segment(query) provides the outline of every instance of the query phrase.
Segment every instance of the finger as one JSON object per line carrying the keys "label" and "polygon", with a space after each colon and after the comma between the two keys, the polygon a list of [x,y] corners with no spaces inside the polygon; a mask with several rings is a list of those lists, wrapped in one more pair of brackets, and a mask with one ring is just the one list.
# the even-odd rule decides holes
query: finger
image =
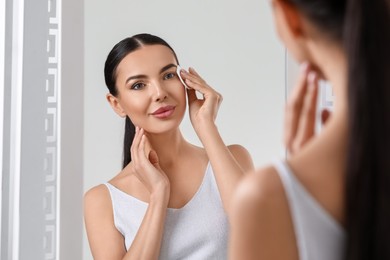
{"label": "finger", "polygon": [[300,68],[300,72],[297,84],[295,86],[293,89],[291,95],[290,93],[290,98],[291,100],[296,102],[299,103],[303,102],[304,95],[307,90],[307,78],[310,71],[310,65],[306,62],[302,64]]}
{"label": "finger", "polygon": [[193,67],[190,67],[189,70],[190,73],[195,75],[201,79],[204,80],[199,74]]}
{"label": "finger", "polygon": [[143,134],[139,136],[139,144],[137,148],[135,153],[137,160],[136,160],[134,165],[137,178],[142,182],[149,191],[151,190],[150,181],[151,176],[148,167],[148,162],[150,162],[146,159],[144,151],[145,147],[145,135]]}
{"label": "finger", "polygon": [[183,79],[187,79],[197,83],[200,84],[205,84],[205,81],[200,77],[192,73],[190,73],[190,71],[181,70],[180,72],[180,76],[181,75]]}
{"label": "finger", "polygon": [[136,131],[133,142],[131,149],[132,149],[132,158],[135,163],[138,163],[139,161],[139,156],[138,152],[141,139],[141,138],[143,134],[143,129],[138,127],[136,127]]}
{"label": "finger", "polygon": [[146,144],[147,137],[143,134],[140,139],[140,141],[139,146],[137,151],[138,157],[139,162],[141,167],[144,169],[147,169],[144,167],[147,167],[149,163],[148,157],[150,156],[147,154],[145,154]]}
{"label": "finger", "polygon": [[145,145],[146,139],[145,135],[142,135],[140,140],[140,144],[138,150],[140,158],[144,159],[146,155],[145,154]]}
{"label": "finger", "polygon": [[321,112],[321,121],[322,125],[325,125],[331,115],[331,112],[329,110],[325,109],[324,108]]}
{"label": "finger", "polygon": [[192,77],[196,80],[194,81],[200,81],[200,83],[206,83],[206,82],[193,67],[189,67],[189,70],[188,71],[191,77]]}
{"label": "finger", "polygon": [[159,159],[157,153],[153,150],[152,149],[149,155],[149,160],[153,166],[154,166],[158,169],[160,169],[159,163]]}
{"label": "finger", "polygon": [[149,138],[148,138],[146,133],[144,133],[145,142],[144,147],[144,152],[146,157],[148,157],[150,152],[152,149],[151,142],[150,144]]}
{"label": "finger", "polygon": [[294,139],[296,135],[299,120],[299,116],[301,111],[305,93],[307,89],[307,75],[309,68],[308,62],[301,65],[300,75],[297,83],[292,92],[289,98],[286,106],[285,115],[285,132],[284,141],[286,146],[288,150],[290,150]]}
{"label": "finger", "polygon": [[203,83],[199,83],[194,81],[190,79],[186,79],[185,81],[189,88],[191,88],[197,91],[202,94],[210,93],[214,90],[207,85],[208,84]]}
{"label": "finger", "polygon": [[139,130],[138,126],[136,126],[135,132],[133,140],[131,147],[131,157],[133,162],[136,163],[137,161],[136,147],[138,147],[138,142],[139,144],[138,138],[139,140],[138,136]]}
{"label": "finger", "polygon": [[185,82],[189,87],[193,88],[203,94],[208,93],[214,91],[214,89],[209,86],[203,79],[198,76],[191,74],[188,72],[184,71],[183,70],[181,74]]}
{"label": "finger", "polygon": [[185,79],[185,82],[189,87],[190,88],[197,91],[203,95],[204,95],[208,92],[209,92],[207,88],[204,87],[204,85],[199,84],[189,79]]}
{"label": "finger", "polygon": [[145,166],[149,165],[148,166],[148,167],[152,165],[159,169],[159,160],[157,154],[154,150],[150,150],[149,152],[145,153],[146,150],[149,143],[149,141],[146,135],[144,133],[141,138],[139,149],[140,153],[141,163]]}
{"label": "finger", "polygon": [[194,89],[187,89],[187,93],[188,99],[189,104],[191,104],[196,101],[199,100]]}
{"label": "finger", "polygon": [[297,132],[297,137],[295,141],[295,150],[299,149],[310,139],[314,136],[315,132],[316,111],[317,107],[318,87],[318,77],[315,72],[311,72],[308,76],[308,90],[304,102]]}
{"label": "finger", "polygon": [[138,144],[137,145],[137,141],[138,143],[137,138],[138,140],[137,136],[138,138],[139,127],[137,126],[135,126],[135,133],[133,139],[132,144],[130,149],[132,154],[135,152],[135,148]]}
{"label": "finger", "polygon": [[208,85],[206,84],[200,84],[200,85],[197,83],[187,79],[186,82],[190,88],[195,90],[199,92],[204,96],[203,100],[207,100],[207,102],[213,102],[214,100],[218,102],[219,105],[222,102],[223,98],[221,94],[217,92]]}

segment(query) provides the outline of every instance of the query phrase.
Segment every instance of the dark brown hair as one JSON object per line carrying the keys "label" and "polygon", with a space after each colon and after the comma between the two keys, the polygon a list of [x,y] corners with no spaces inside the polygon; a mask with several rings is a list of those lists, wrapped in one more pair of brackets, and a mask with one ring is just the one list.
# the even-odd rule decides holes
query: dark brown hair
{"label": "dark brown hair", "polygon": [[[124,39],[115,45],[108,55],[105,64],[104,70],[105,82],[108,89],[110,93],[114,96],[118,96],[118,91],[116,86],[117,68],[120,62],[130,53],[135,51],[143,46],[150,45],[162,45],[168,47],[172,52],[178,64],[178,60],[176,55],[174,51],[170,45],[165,41],[159,37],[149,34],[144,33],[142,34],[138,34],[128,38]],[[133,140],[135,133],[135,127],[128,116],[126,116],[125,123],[124,145],[123,150],[123,160],[122,167],[124,168],[131,160],[131,155],[130,150]]]}

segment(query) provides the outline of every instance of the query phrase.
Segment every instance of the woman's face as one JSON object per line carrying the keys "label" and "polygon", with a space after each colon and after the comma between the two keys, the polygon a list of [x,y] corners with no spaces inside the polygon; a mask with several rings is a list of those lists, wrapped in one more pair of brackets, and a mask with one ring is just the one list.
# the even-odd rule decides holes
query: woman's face
{"label": "woman's face", "polygon": [[176,73],[177,62],[172,52],[168,47],[161,45],[148,45],[128,54],[118,65],[116,73],[116,85],[118,92],[117,98],[108,94],[108,100],[118,114],[122,116],[127,115],[135,125],[145,129],[149,133],[162,133],[178,127],[182,120],[186,109],[186,95],[185,90]]}

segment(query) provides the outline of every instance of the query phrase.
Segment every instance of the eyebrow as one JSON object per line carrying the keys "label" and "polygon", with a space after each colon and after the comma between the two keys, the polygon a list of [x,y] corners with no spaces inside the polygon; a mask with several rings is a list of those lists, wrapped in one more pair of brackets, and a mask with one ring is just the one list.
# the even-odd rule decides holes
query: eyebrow
{"label": "eyebrow", "polygon": [[[133,76],[132,76],[126,79],[125,85],[126,84],[131,80],[136,79],[147,78],[147,75],[141,74]],[[169,69],[173,67],[177,67],[177,65],[172,63],[167,65],[162,68],[161,69],[159,73],[160,73],[160,74]]]}

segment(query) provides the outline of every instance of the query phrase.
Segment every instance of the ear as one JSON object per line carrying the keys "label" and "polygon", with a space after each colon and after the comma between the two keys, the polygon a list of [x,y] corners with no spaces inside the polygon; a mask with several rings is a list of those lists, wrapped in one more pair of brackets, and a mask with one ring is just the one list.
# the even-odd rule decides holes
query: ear
{"label": "ear", "polygon": [[118,98],[109,93],[106,96],[106,98],[109,103],[113,109],[119,116],[124,117],[126,116],[126,114],[119,101]]}
{"label": "ear", "polygon": [[287,30],[290,35],[294,38],[298,38],[304,36],[304,30],[302,21],[301,14],[295,6],[285,0],[273,0],[272,2],[274,9],[276,13],[275,15],[277,20],[277,23],[284,28],[277,28]]}

